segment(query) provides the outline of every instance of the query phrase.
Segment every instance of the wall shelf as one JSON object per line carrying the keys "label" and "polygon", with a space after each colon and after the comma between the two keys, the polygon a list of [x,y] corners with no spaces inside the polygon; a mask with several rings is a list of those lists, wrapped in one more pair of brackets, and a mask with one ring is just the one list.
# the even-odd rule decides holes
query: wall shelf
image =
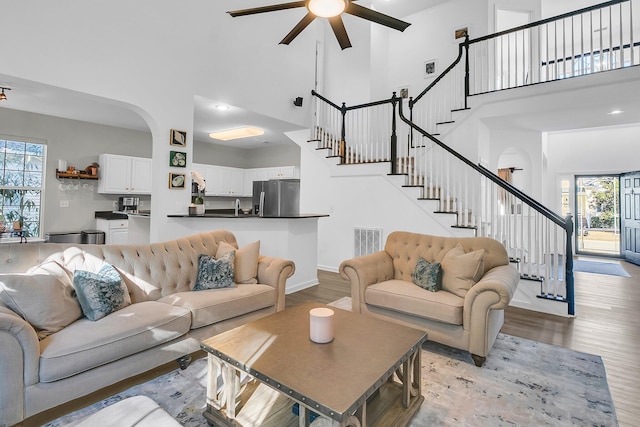
{"label": "wall shelf", "polygon": [[98,175],[92,175],[84,173],[79,171],[78,173],[61,172],[57,170],[56,171],[56,178],[59,179],[81,179],[98,180]]}

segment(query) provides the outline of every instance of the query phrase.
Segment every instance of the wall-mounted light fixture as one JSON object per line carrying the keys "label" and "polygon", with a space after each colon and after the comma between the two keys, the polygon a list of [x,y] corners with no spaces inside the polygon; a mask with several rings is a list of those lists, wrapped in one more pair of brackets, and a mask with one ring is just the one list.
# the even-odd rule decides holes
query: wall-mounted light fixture
{"label": "wall-mounted light fixture", "polygon": [[0,96],[0,101],[6,101],[7,99],[7,97],[5,93],[5,90],[11,90],[11,88],[5,87],[0,87],[1,91]]}

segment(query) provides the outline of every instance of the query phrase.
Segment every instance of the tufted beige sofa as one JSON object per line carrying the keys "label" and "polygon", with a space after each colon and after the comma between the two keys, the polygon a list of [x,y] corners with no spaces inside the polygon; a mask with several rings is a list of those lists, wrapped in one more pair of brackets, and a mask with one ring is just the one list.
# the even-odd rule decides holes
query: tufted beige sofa
{"label": "tufted beige sofa", "polygon": [[105,261],[119,268],[124,273],[132,304],[95,322],[82,318],[40,341],[33,327],[0,302],[0,426],[10,426],[43,411],[197,351],[201,340],[250,321],[284,309],[286,280],[295,272],[293,261],[266,256],[259,257],[257,284],[238,284],[236,288],[191,292],[197,273],[198,254],[215,255],[221,240],[237,247],[235,236],[229,231],[217,230],[170,241],[145,245],[87,245],[36,243],[0,245],[0,280],[12,280],[10,273],[23,272],[48,258],[57,260],[71,270],[80,269],[92,270]]}
{"label": "tufted beige sofa", "polygon": [[[428,339],[470,352],[476,365],[482,366],[504,321],[504,309],[509,303],[516,289],[519,279],[516,269],[509,265],[508,256],[503,246],[498,241],[485,237],[465,238],[440,237],[400,231],[391,233],[387,239],[384,250],[373,254],[344,261],[339,268],[342,277],[351,281],[352,311],[375,316],[428,331]],[[484,272],[481,279],[462,297],[443,290],[432,292],[412,284],[412,274],[420,256],[430,263],[442,261],[446,253],[455,247],[459,242],[466,253],[484,248]]]}

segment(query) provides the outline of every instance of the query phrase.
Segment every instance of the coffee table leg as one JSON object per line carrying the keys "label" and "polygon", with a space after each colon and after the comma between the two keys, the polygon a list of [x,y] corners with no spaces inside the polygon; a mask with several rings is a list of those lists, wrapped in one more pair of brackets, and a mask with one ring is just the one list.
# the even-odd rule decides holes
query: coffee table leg
{"label": "coffee table leg", "polygon": [[402,375],[398,375],[403,384],[402,401],[403,407],[408,408],[411,402],[411,398],[416,397],[421,395],[421,352],[419,347],[403,364],[402,369]]}
{"label": "coffee table leg", "polygon": [[298,423],[299,427],[305,427],[309,426],[309,419],[306,407],[302,404],[298,404],[299,413],[298,418]]}
{"label": "coffee table leg", "polygon": [[[207,399],[207,405],[220,412],[224,407],[227,418],[231,419],[235,419],[236,415],[236,406],[240,388],[240,383],[238,373],[233,367],[222,360],[209,353],[208,358]],[[220,386],[220,374],[222,374],[222,390],[218,393]]]}
{"label": "coffee table leg", "polygon": [[422,376],[421,371],[421,349],[419,346],[416,352],[413,363],[413,376],[412,387],[414,390],[414,396],[421,396],[421,380]]}
{"label": "coffee table leg", "polygon": [[232,366],[226,363],[222,363],[222,370],[224,397],[222,398],[226,400],[226,414],[229,419],[235,419],[236,415],[236,397],[239,393],[239,380],[237,372]]}
{"label": "coffee table leg", "polygon": [[220,361],[216,357],[211,354],[208,354],[208,362],[207,395],[207,405],[209,405],[218,411],[222,408],[223,404],[220,400],[218,394],[218,390],[220,385],[218,380],[221,370],[221,366]]}

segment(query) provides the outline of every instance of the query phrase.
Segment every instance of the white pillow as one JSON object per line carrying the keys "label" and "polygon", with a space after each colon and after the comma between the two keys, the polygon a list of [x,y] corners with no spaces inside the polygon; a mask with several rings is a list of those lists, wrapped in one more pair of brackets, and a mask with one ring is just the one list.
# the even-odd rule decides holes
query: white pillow
{"label": "white pillow", "polygon": [[477,282],[481,279],[484,272],[484,249],[466,253],[460,243],[445,255],[441,262],[442,270],[442,289],[464,298],[469,289]]}
{"label": "white pillow", "polygon": [[34,327],[38,334],[39,339],[43,339],[49,335],[58,331],[82,317],[82,311],[70,282],[66,283],[57,276],[52,274],[1,274],[0,279],[0,300]]}
{"label": "white pillow", "polygon": [[234,266],[235,278],[235,282],[241,284],[253,284],[257,283],[257,276],[260,242],[259,240],[248,244],[238,249],[231,245],[223,241],[221,241],[218,247],[215,258],[218,259],[230,252],[236,251]]}

